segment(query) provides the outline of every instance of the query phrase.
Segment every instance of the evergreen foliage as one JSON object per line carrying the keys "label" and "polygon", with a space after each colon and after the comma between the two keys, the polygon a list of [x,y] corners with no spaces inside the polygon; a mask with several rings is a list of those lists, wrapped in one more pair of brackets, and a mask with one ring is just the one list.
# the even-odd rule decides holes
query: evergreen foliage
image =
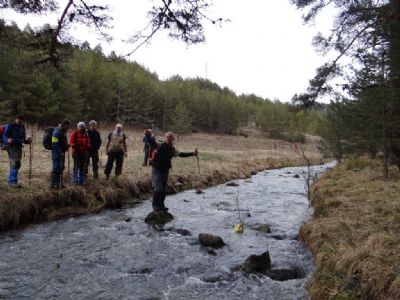
{"label": "evergreen foliage", "polygon": [[157,75],[147,70],[135,62],[130,62],[113,54],[106,56],[99,45],[93,48],[86,42],[79,46],[64,43],[60,47],[61,72],[50,63],[35,64],[35,58],[41,51],[31,47],[31,43],[36,43],[36,36],[45,30],[34,31],[28,26],[23,32],[15,25],[8,26],[1,20],[0,25],[0,54],[2,58],[0,65],[0,118],[1,124],[12,120],[18,112],[26,115],[28,122],[43,126],[56,125],[65,117],[75,121],[95,119],[101,122],[121,122],[128,125],[159,128],[163,130],[172,130],[178,133],[188,133],[193,130],[214,131],[235,134],[239,126],[257,126],[276,138],[283,132],[313,132],[314,112],[295,112],[292,105],[275,102],[252,95],[237,95],[228,88],[223,88],[207,79],[197,78],[184,79],[177,75],[163,81],[159,80]]}

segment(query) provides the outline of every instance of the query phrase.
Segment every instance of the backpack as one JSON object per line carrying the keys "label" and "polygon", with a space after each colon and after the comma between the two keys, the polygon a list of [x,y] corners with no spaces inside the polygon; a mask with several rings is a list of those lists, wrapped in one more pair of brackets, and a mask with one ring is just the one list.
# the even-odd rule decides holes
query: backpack
{"label": "backpack", "polygon": [[[7,146],[3,141],[3,135],[5,131],[7,125],[1,125],[0,128],[0,150],[7,150]],[[15,128],[13,124],[10,124],[10,130],[11,136],[14,135],[14,128]]]}
{"label": "backpack", "polygon": [[43,137],[43,145],[46,150],[52,150],[52,136],[54,129],[53,127],[48,127],[47,129],[46,127]]}
{"label": "backpack", "polygon": [[151,150],[151,152],[149,160],[150,164],[152,164],[155,160],[157,156],[157,149],[155,148]]}

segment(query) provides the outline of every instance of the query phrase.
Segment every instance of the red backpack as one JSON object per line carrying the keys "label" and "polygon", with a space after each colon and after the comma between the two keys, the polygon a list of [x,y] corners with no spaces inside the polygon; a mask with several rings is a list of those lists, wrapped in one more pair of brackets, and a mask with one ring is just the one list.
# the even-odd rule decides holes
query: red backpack
{"label": "red backpack", "polygon": [[[5,131],[7,125],[1,125],[0,128],[0,150],[7,150],[6,144],[4,144],[3,139],[3,135]],[[10,132],[12,136],[14,133],[14,126],[12,123],[10,126]]]}

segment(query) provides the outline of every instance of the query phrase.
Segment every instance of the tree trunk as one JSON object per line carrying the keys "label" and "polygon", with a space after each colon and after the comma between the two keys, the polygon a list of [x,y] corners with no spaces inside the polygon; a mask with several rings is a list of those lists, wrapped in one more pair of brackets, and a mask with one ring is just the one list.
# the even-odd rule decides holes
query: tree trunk
{"label": "tree trunk", "polygon": [[390,44],[390,86],[391,108],[393,116],[392,118],[394,123],[388,124],[388,131],[387,133],[390,138],[389,145],[390,151],[395,161],[400,161],[400,96],[400,38],[399,34],[400,30],[400,0],[390,0],[390,4],[392,15],[388,40]]}

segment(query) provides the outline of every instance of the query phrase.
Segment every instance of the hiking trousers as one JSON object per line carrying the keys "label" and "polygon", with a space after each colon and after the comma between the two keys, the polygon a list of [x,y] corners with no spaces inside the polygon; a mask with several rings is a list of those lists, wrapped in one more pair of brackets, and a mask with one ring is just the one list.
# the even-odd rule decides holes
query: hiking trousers
{"label": "hiking trousers", "polygon": [[85,174],[86,166],[86,153],[83,154],[81,153],[76,152],[72,154],[74,162],[73,177],[73,183],[77,185],[83,185],[84,182],[86,177],[86,172]]}
{"label": "hiking trousers", "polygon": [[64,171],[65,165],[65,155],[61,155],[57,156],[53,156],[52,163],[51,182],[51,187],[55,188],[59,188],[62,183],[62,176]]}
{"label": "hiking trousers", "polygon": [[90,163],[90,160],[92,160],[92,167],[94,179],[99,177],[98,173],[99,163],[99,151],[97,150],[88,150],[87,153],[86,157],[85,174],[87,176]]}
{"label": "hiking trousers", "polygon": [[116,162],[115,171],[115,175],[117,176],[121,175],[122,171],[123,164],[124,158],[124,153],[122,152],[110,152],[106,155],[108,155],[107,161],[104,173],[107,175],[110,175],[114,164],[114,160]]}
{"label": "hiking trousers", "polygon": [[166,191],[168,179],[169,172],[164,172],[157,169],[153,167],[152,170],[152,180],[153,194],[153,198],[152,205],[154,210],[161,210],[165,208],[165,204],[164,203],[166,195]]}
{"label": "hiking trousers", "polygon": [[22,145],[18,144],[9,144],[7,147],[7,152],[9,157],[10,165],[10,169],[8,179],[7,177],[8,184],[17,184],[18,182],[18,173],[21,166],[22,152]]}
{"label": "hiking trousers", "polygon": [[148,164],[148,163],[150,156],[150,147],[148,147],[146,148],[145,146],[144,151],[144,159],[143,166],[147,166]]}

